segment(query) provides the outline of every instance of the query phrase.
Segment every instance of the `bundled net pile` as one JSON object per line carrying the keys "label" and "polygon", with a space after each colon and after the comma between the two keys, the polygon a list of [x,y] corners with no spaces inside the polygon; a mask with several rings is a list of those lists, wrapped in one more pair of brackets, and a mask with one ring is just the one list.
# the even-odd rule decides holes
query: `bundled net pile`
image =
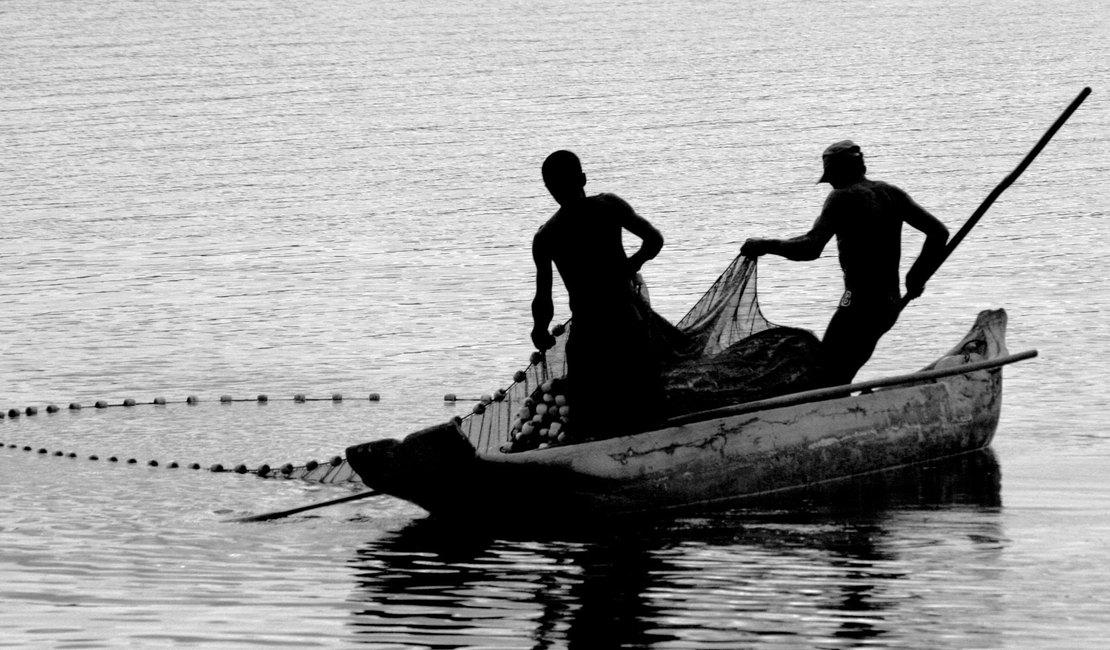
{"label": "bundled net pile", "polygon": [[[738,256],[685,316],[674,326],[652,311],[649,324],[654,353],[665,359],[663,377],[665,396],[662,412],[663,418],[815,388],[820,385],[819,340],[808,330],[778,326],[768,321],[760,311],[756,289],[756,260]],[[605,437],[605,432],[590,429],[590,422],[574,422],[574,404],[567,397],[567,365],[565,347],[572,324],[568,321],[552,329],[557,344],[545,353],[534,353],[529,366],[514,375],[512,384],[482,397],[470,414],[460,419],[460,428],[480,453],[499,450],[509,453]],[[611,381],[620,382],[620,368],[615,369]]]}

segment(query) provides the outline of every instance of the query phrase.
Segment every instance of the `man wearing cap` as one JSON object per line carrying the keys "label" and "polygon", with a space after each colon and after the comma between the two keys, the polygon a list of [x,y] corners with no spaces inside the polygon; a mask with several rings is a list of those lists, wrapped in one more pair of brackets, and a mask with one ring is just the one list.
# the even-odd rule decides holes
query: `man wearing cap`
{"label": "man wearing cap", "polygon": [[828,146],[822,155],[824,172],[818,182],[828,182],[832,187],[821,212],[809,233],[789,239],[750,238],[741,246],[741,254],[751,257],[773,254],[797,261],[817,259],[834,234],[846,289],[821,341],[829,385],[848,384],[871,356],[879,340],[895,323],[901,308],[899,268],[901,253],[901,226],[905,223],[925,234],[924,246],[905,277],[907,298],[920,297],[930,272],[941,258],[948,238],[948,230],[939,220],[914,202],[903,190],[887,183],[866,178],[866,168],[860,147],[848,139]]}

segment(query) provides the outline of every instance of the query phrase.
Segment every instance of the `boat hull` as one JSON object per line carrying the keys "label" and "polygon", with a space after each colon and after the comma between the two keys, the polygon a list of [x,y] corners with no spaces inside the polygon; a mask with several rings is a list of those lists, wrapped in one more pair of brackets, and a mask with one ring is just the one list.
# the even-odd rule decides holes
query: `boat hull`
{"label": "boat hull", "polygon": [[691,416],[653,431],[579,444],[515,453],[477,452],[454,421],[412,434],[403,441],[377,441],[348,448],[347,459],[368,486],[407,499],[435,514],[455,516],[536,517],[630,514],[727,504],[986,448],[991,442],[1001,414],[1002,367],[956,372],[970,362],[1004,357],[1005,312],[983,312],[966,338],[947,355],[927,369],[938,375],[937,366],[952,365],[954,374],[872,389],[862,384],[832,391],[768,400],[749,409],[737,408]]}

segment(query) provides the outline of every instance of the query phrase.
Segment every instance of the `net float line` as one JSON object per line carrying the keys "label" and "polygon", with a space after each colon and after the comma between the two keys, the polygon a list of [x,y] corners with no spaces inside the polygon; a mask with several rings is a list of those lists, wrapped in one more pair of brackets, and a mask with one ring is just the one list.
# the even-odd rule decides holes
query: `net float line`
{"label": "net float line", "polygon": [[[243,464],[207,464],[172,461],[166,462],[155,459],[141,461],[136,457],[92,454],[87,456],[87,460],[130,465],[143,465],[154,468],[200,470],[216,473],[250,474],[262,478],[290,479],[329,484],[361,484],[361,480],[342,456],[335,456],[325,462],[311,460],[302,463],[264,464],[251,468]],[[101,409],[182,404],[193,406],[203,403],[218,403],[224,405],[235,403],[249,403],[290,402],[297,403],[320,402],[340,403],[351,400],[338,391],[325,397],[315,397],[303,392],[284,398],[274,398],[264,393],[250,398],[238,398],[225,394],[215,400],[189,395],[183,399],[172,400],[160,396],[146,402],[130,398],[115,402],[97,400],[90,404],[73,402],[68,405],[69,411],[80,411],[87,408]],[[43,456],[77,459],[80,455],[73,451],[57,450],[14,442],[0,442],[0,449],[21,450]],[[0,420],[37,416],[40,411],[40,406],[29,406],[21,408],[0,409]],[[357,401],[381,402],[381,393],[371,392]],[[59,405],[51,403],[41,408],[48,414],[55,414],[63,409]]]}
{"label": "net float line", "polygon": [[[518,418],[517,411],[530,400],[533,393],[547,382],[566,375],[565,341],[569,333],[570,319],[554,326],[550,331],[557,344],[545,351],[533,351],[525,368],[518,370],[512,375],[511,383],[474,399],[466,400],[473,402],[467,414],[452,418],[458,426],[460,431],[477,450],[486,452],[504,447],[511,439],[513,425]],[[444,402],[451,404],[461,399],[451,393],[444,395]]]}
{"label": "net float line", "polygon": [[[501,410],[512,407],[543,382],[565,374],[565,359],[561,345],[545,353],[536,351],[530,355],[528,367],[513,374],[511,384],[473,400],[473,406],[466,415],[451,418],[476,448],[488,447],[504,442],[504,434],[496,430],[502,428]],[[252,468],[242,464],[231,466],[220,463],[204,466],[199,463],[164,462],[149,460],[142,464],[154,468],[204,470],[213,473],[251,474],[261,478],[297,479],[326,484],[362,483],[361,479],[342,456],[335,456],[325,463],[312,460],[302,464],[286,463],[279,466],[264,464]],[[189,395],[183,400],[172,401],[160,396],[142,403],[130,398],[115,403],[104,400],[96,400],[91,407],[98,409],[118,407],[131,408],[143,405],[161,406],[171,404],[197,405],[203,401],[196,395]],[[342,393],[334,393],[329,397],[310,397],[305,393],[297,393],[283,401],[306,403],[311,401],[344,402]],[[267,403],[272,399],[263,393],[254,398],[235,398],[229,395],[221,395],[218,401],[222,404],[250,402]],[[52,451],[38,447],[37,454],[76,459],[78,454],[60,450]],[[38,407],[30,406],[21,411],[13,408],[8,411],[9,418],[37,415]],[[21,449],[26,452],[36,451],[34,446],[0,442],[0,449]],[[106,462],[139,465],[139,459],[108,456]],[[551,334],[561,338],[566,334],[569,321],[554,326]],[[77,401],[67,407],[73,412],[87,407]],[[46,407],[47,413],[56,414],[61,408],[52,403]],[[365,400],[375,402],[381,399],[379,393],[370,393]],[[88,456],[88,461],[99,461],[101,456],[95,454]],[[447,394],[444,401],[455,402],[454,394]]]}
{"label": "net float line", "polygon": [[[256,467],[248,467],[244,464],[230,465],[219,463],[204,465],[197,463],[161,462],[154,459],[143,461],[133,457],[115,455],[103,456],[91,453],[86,460],[129,465],[143,465],[154,468],[201,470],[213,473],[231,473],[243,475],[254,475],[259,478],[296,479],[318,483],[337,484],[350,483],[361,484],[361,480],[342,456],[335,456],[324,462],[310,460],[302,464],[286,463],[279,465],[262,464]],[[0,442],[0,449],[19,450],[41,456],[75,459],[79,457],[76,452],[50,449],[12,442]]]}
{"label": "net float line", "polygon": [[[565,359],[560,346],[545,353],[538,351],[531,353],[527,368],[514,372],[511,385],[469,400],[475,403],[466,415],[451,418],[476,447],[487,447],[502,442],[503,438],[494,431],[502,418],[495,417],[496,424],[488,417],[519,400],[544,381],[565,373]],[[143,464],[152,468],[203,470],[213,473],[251,474],[260,478],[296,479],[327,484],[361,484],[362,480],[342,456],[335,456],[325,463],[311,460],[302,464],[286,463],[279,465],[265,464],[252,468],[242,464],[232,466],[218,463],[205,466],[197,463],[164,462],[152,459],[142,463],[135,457],[106,456],[106,462],[133,465]],[[295,403],[320,402],[340,403],[346,400],[341,393],[334,393],[327,397],[311,397],[305,393],[296,393],[290,398],[273,399],[264,393],[252,398],[238,398],[225,394],[218,397],[219,404],[252,402],[262,404],[272,401],[291,401]],[[184,400],[172,400],[159,396],[146,403],[130,398],[117,402],[97,400],[90,405],[94,409],[125,408],[179,404],[194,406],[203,402],[198,395],[188,395]],[[6,411],[9,418],[38,415],[39,409],[35,405],[20,409],[13,408]],[[38,447],[37,454],[74,459],[79,458],[77,453]],[[32,445],[0,442],[0,449],[21,449],[26,452],[37,451]],[[551,333],[558,338],[566,333],[569,321],[554,326]],[[70,411],[79,411],[89,407],[79,402],[73,402],[68,405]],[[62,410],[56,403],[45,406],[46,413],[54,414]],[[376,402],[381,400],[380,393],[367,394],[365,401]],[[452,403],[460,399],[448,392],[444,401]],[[90,461],[100,461],[102,456],[93,453],[86,458]],[[6,412],[0,408],[0,421]]]}
{"label": "net float line", "polygon": [[[83,404],[79,402],[68,403],[68,410],[81,410],[85,408],[104,409],[118,407],[129,408],[139,406],[161,406],[175,404],[197,405],[205,401],[195,395],[190,395],[181,400],[169,400],[164,397],[156,397],[148,402],[142,402],[129,398],[114,403],[106,400],[97,400],[90,404]],[[327,397],[311,397],[304,393],[298,393],[288,398],[272,398],[265,394],[260,394],[252,398],[235,398],[227,394],[219,396],[218,402],[222,404],[251,402],[260,404],[281,401],[298,403],[317,402],[344,402],[347,398],[341,393],[334,393]],[[18,418],[22,416],[33,416],[39,414],[40,406],[28,406],[23,408],[0,409],[0,420],[4,419],[5,415],[9,418]],[[378,402],[382,400],[379,393],[373,392],[363,398],[359,398],[360,401]],[[56,404],[51,403],[42,408],[48,413],[57,413],[62,409]]]}

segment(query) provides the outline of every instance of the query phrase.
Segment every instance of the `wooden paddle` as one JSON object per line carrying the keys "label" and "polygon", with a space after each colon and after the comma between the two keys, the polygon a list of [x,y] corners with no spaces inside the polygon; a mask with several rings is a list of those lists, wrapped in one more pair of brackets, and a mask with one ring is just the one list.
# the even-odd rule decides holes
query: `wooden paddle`
{"label": "wooden paddle", "polygon": [[370,490],[323,502],[316,503],[287,510],[265,513],[236,519],[226,520],[229,522],[248,522],[265,521],[284,517],[306,511],[365,498],[382,494],[381,492]]}
{"label": "wooden paddle", "polygon": [[[957,233],[949,241],[941,257],[925,279],[931,278],[967,234],[976,224],[1002,192],[1006,189],[1019,177],[1067,120],[1091,92],[1091,87],[1085,87],[1045,133],[1017,167],[999,183]],[[903,297],[900,308],[905,308],[912,298]]]}

